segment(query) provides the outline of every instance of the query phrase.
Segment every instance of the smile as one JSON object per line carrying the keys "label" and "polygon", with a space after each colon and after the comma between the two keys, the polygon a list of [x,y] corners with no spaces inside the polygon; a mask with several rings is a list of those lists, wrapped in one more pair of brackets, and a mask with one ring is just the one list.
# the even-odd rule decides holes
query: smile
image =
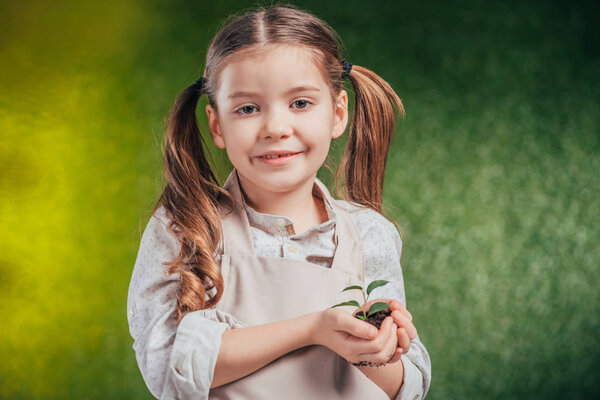
{"label": "smile", "polygon": [[275,152],[271,153],[268,153],[255,157],[259,160],[267,164],[274,165],[282,165],[286,164],[296,158],[302,152]]}
{"label": "smile", "polygon": [[261,158],[270,159],[285,157],[287,157],[295,154],[297,153],[287,153],[283,154],[269,154],[261,156],[260,156]]}

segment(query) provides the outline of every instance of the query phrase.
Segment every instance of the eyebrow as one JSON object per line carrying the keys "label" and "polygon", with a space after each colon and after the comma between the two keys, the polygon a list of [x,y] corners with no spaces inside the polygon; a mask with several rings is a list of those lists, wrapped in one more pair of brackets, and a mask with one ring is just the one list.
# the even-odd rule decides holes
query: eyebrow
{"label": "eyebrow", "polygon": [[[299,86],[291,89],[286,92],[285,95],[289,95],[295,93],[305,91],[311,91],[320,92],[320,89],[313,86]],[[231,99],[241,97],[247,97],[258,96],[259,94],[254,92],[242,91],[238,91],[228,96],[228,99]]]}

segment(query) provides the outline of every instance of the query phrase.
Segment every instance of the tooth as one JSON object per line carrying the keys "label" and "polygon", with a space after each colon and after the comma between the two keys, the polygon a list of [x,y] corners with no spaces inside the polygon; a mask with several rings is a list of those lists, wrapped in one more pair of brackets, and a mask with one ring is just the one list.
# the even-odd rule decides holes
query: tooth
{"label": "tooth", "polygon": [[274,154],[270,154],[261,156],[262,158],[269,159],[279,158],[284,157],[290,156],[293,154],[291,153],[287,153],[285,154],[280,154],[278,155]]}

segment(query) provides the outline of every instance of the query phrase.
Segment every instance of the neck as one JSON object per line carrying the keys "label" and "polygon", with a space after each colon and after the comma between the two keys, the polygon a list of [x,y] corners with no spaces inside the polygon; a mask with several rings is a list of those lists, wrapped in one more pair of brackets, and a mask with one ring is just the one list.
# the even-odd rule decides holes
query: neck
{"label": "neck", "polygon": [[289,217],[294,223],[294,229],[297,234],[304,232],[312,226],[317,225],[327,220],[327,214],[323,200],[313,196],[313,189],[316,176],[308,180],[300,186],[291,191],[281,192],[270,192],[254,190],[247,190],[251,185],[244,186],[243,179],[244,178],[240,177],[240,184],[244,198],[247,204],[260,213]]}

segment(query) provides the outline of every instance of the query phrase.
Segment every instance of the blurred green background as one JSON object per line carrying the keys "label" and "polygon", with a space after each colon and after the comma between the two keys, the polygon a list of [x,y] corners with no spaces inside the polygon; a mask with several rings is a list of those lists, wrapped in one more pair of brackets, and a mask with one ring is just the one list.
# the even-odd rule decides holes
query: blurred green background
{"label": "blurred green background", "polygon": [[[600,27],[598,1],[316,1],[293,2],[330,22],[344,40],[347,60],[374,70],[391,83],[404,102],[407,112],[391,149],[385,189],[385,206],[405,231],[403,265],[408,304],[434,367],[429,399],[573,399],[600,398],[600,245]],[[142,233],[161,190],[161,144],[165,117],[177,94],[201,75],[206,47],[225,17],[255,3],[238,1],[3,1],[0,5],[0,235],[0,397],[8,399],[151,399],[137,367],[125,315],[127,289]]]}

